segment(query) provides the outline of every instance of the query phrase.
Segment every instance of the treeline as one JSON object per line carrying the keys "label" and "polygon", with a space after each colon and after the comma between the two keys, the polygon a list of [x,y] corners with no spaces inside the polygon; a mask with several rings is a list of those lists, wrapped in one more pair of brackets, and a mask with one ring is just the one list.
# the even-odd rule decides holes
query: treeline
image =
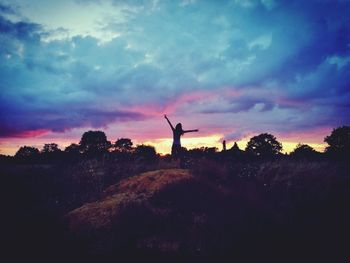
{"label": "treeline", "polygon": [[[289,154],[282,154],[282,145],[273,134],[265,133],[252,137],[247,144],[245,150],[240,150],[236,142],[231,148],[226,149],[226,144],[224,141],[222,151],[219,152],[217,148],[213,147],[204,147],[188,150],[184,147],[182,155],[184,158],[199,157],[220,157],[242,159],[240,160],[261,159],[290,158],[295,159],[318,160],[325,158],[329,159],[342,160],[348,159],[350,155],[350,126],[342,126],[333,130],[331,134],[325,137],[324,140],[328,145],[323,153],[317,151],[308,145],[299,143],[293,151]],[[159,156],[153,146],[145,145],[140,145],[134,146],[132,140],[128,138],[121,138],[113,143],[109,141],[103,131],[88,131],[83,134],[79,144],[73,143],[63,150],[59,148],[58,144],[54,143],[45,144],[41,150],[31,146],[23,146],[19,148],[14,157],[0,155],[2,161],[10,161],[34,163],[39,162],[71,161],[80,160],[86,158],[96,158],[117,155],[127,157],[131,156],[153,161]]]}
{"label": "treeline", "polygon": [[128,157],[135,156],[146,158],[150,161],[154,160],[158,155],[154,147],[149,145],[140,145],[134,146],[132,140],[128,138],[121,138],[113,143],[109,141],[103,131],[88,131],[83,134],[79,144],[72,143],[63,150],[59,148],[58,144],[54,143],[50,143],[44,144],[42,150],[32,146],[21,146],[13,157],[1,155],[1,159],[4,161],[10,161],[22,163],[31,163],[72,162],[84,159],[101,158],[108,156]]}

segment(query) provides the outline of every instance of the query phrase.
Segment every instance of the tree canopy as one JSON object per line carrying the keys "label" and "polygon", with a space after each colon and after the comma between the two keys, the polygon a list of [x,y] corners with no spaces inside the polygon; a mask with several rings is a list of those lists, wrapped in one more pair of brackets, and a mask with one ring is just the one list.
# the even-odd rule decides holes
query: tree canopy
{"label": "tree canopy", "polygon": [[277,155],[281,152],[282,148],[282,144],[278,141],[277,141],[276,137],[271,134],[265,133],[258,135],[251,138],[246,147],[246,151],[254,156],[263,157],[263,158],[276,156]]}
{"label": "tree canopy", "polygon": [[79,154],[80,152],[80,146],[77,144],[73,143],[71,144],[65,148],[64,152],[72,154]]}
{"label": "tree canopy", "polygon": [[[21,146],[15,155],[16,159],[20,161],[25,160],[37,161],[61,159],[74,157],[74,159],[95,157],[102,153],[115,152],[114,157],[118,158],[122,156],[131,157],[141,157],[144,159],[154,159],[157,155],[154,146],[142,145],[133,146],[132,140],[128,138],[118,138],[113,145],[107,139],[106,134],[102,131],[90,131],[84,133],[81,138],[79,144],[72,143],[62,152],[57,143],[48,143],[44,145],[41,151],[34,147],[28,146]],[[325,154],[316,151],[309,145],[299,143],[289,156],[298,159],[308,159],[317,160],[324,158],[344,159],[350,157],[350,126],[344,126],[334,129],[330,135],[325,137],[324,140],[328,145],[325,150]],[[237,142],[229,150],[225,151],[225,155],[237,158],[249,158],[249,156],[253,156],[261,158],[270,158],[281,154],[282,145],[273,134],[263,133],[251,138],[247,144],[245,151],[239,149]],[[182,151],[187,153],[187,156],[204,156],[208,157],[217,155],[217,149],[214,147],[202,147],[189,150],[183,147]]]}
{"label": "tree canopy", "polygon": [[48,144],[44,144],[43,148],[41,152],[44,153],[54,153],[61,152],[61,151],[58,146],[58,144],[54,143],[50,143]]}
{"label": "tree canopy", "polygon": [[110,140],[109,142],[104,132],[100,131],[88,131],[83,134],[79,144],[80,146],[80,150],[82,153],[93,154],[101,153],[106,152],[111,146]]}
{"label": "tree canopy", "polygon": [[299,143],[296,147],[290,154],[291,157],[298,159],[312,159],[317,157],[320,153],[310,146],[306,144],[303,144]]}
{"label": "tree canopy", "polygon": [[28,158],[37,156],[39,154],[39,150],[37,148],[29,146],[21,146],[17,152],[16,151],[15,157],[20,158]]}
{"label": "tree canopy", "polygon": [[113,146],[115,151],[122,152],[130,152],[133,148],[132,149],[133,144],[131,140],[132,139],[126,138],[120,138],[115,142]]}
{"label": "tree canopy", "polygon": [[153,146],[145,145],[139,145],[135,148],[135,152],[136,156],[138,156],[142,159],[150,161],[154,161],[156,159],[157,155],[155,148]]}
{"label": "tree canopy", "polygon": [[325,137],[324,141],[328,144],[328,147],[326,147],[326,152],[334,156],[339,157],[349,157],[350,153],[350,126],[344,126],[336,128],[332,131],[331,135]]}

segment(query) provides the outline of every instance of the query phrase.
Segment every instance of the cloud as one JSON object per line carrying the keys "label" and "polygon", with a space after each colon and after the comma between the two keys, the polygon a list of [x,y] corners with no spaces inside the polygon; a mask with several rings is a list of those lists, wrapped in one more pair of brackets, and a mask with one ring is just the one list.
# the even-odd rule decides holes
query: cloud
{"label": "cloud", "polygon": [[4,5],[0,3],[0,13],[3,14],[15,14],[16,12],[11,6],[5,5]]}
{"label": "cloud", "polygon": [[117,110],[109,110],[88,108],[68,109],[60,109],[59,107],[55,107],[55,109],[21,109],[17,108],[13,110],[11,116],[5,115],[0,115],[0,137],[20,137],[45,133],[49,131],[58,132],[62,132],[80,127],[89,127],[94,128],[107,127],[108,124],[118,122],[120,123],[131,120],[141,120],[146,117],[142,114],[129,111]]}
{"label": "cloud", "polygon": [[249,133],[241,131],[236,131],[225,135],[225,138],[224,136],[223,140],[230,141],[239,141],[245,138],[250,135]]}
{"label": "cloud", "polygon": [[[350,2],[318,0],[317,4],[305,1],[206,1],[63,1],[52,3],[45,1],[34,0],[29,4],[17,0],[6,5],[0,5],[0,70],[1,136],[8,136],[36,131],[50,131],[61,132],[78,127],[105,127],[129,120],[144,120],[166,112],[185,117],[190,113],[204,116],[208,123],[207,129],[221,129],[221,133],[230,134],[233,129],[249,132],[267,129],[281,132],[350,123],[348,72],[350,68]],[[6,14],[16,14],[18,21],[9,18]],[[235,119],[234,123],[223,121],[228,116]]]}

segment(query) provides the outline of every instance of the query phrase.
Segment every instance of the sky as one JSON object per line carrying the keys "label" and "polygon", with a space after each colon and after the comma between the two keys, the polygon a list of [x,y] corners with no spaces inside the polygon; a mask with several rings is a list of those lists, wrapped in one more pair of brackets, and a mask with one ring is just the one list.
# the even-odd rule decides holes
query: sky
{"label": "sky", "polygon": [[186,148],[220,146],[225,139],[229,148],[236,140],[242,149],[251,137],[268,131],[282,141],[285,153],[291,151],[297,143],[306,143],[321,151],[324,147],[324,137],[330,134],[333,128],[350,124],[350,0],[236,0],[226,1],[184,0],[180,1],[104,0],[0,0],[0,154],[12,155],[23,145],[42,147],[44,143],[58,143],[62,149],[72,143],[78,143],[83,133],[89,130],[103,130],[112,142],[124,137],[131,138],[135,144],[152,144],[161,153],[171,152],[172,133],[163,116],[167,114],[174,125],[180,121],[185,129],[199,129],[198,133],[186,134],[181,142]]}

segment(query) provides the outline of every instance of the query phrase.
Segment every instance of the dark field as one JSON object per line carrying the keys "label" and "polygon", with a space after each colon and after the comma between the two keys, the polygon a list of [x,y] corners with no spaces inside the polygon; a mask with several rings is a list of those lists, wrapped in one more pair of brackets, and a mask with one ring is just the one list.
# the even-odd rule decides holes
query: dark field
{"label": "dark field", "polygon": [[28,164],[5,161],[1,164],[1,234],[4,254],[13,259],[24,257],[50,262],[55,260],[100,261],[151,260],[182,262],[188,260],[201,262],[206,260],[219,262],[225,259],[243,259],[247,261],[276,260],[283,262],[288,261],[324,260],[333,261],[346,257],[349,243],[350,202],[350,183],[349,164],[345,162],[325,160],[303,161],[284,158],[272,161],[252,160],[234,160],[218,153],[210,156],[188,159],[183,163],[173,161],[168,157],[141,158],[119,155],[69,161]]}

